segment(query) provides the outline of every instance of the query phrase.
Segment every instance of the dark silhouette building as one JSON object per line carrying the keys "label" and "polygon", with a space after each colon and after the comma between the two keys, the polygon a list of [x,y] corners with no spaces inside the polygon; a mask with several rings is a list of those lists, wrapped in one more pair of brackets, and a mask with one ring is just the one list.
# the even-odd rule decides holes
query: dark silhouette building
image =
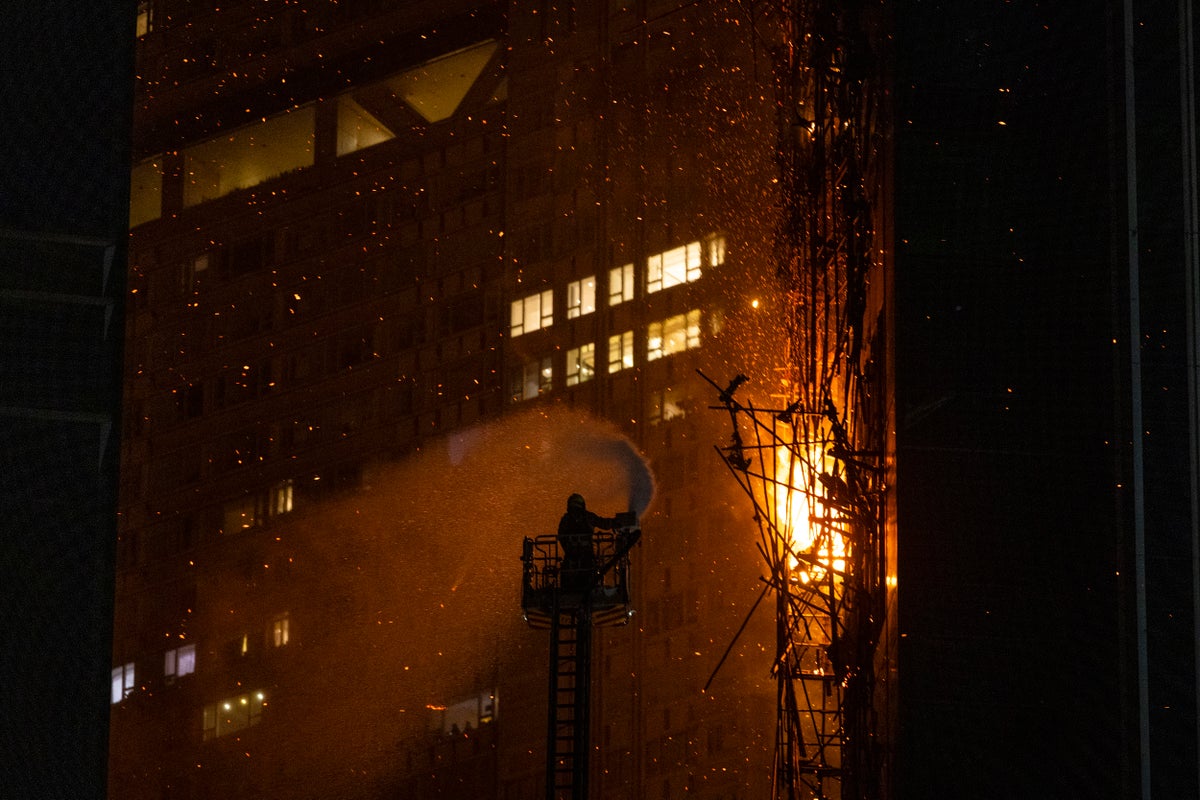
{"label": "dark silhouette building", "polygon": [[0,124],[0,471],[0,681],[4,686],[6,710],[0,717],[0,781],[7,796],[102,798],[107,757],[107,675],[110,658],[120,406],[134,8],[114,3],[81,10],[53,4],[40,7],[7,9],[0,39],[0,74],[7,107]]}
{"label": "dark silhouette building", "polygon": [[1196,473],[1194,459],[1194,344],[1195,205],[1194,26],[1190,3],[990,4],[894,3],[896,31],[896,221],[901,641],[901,708],[897,758],[900,796],[1181,797],[1197,793],[1195,613]]}

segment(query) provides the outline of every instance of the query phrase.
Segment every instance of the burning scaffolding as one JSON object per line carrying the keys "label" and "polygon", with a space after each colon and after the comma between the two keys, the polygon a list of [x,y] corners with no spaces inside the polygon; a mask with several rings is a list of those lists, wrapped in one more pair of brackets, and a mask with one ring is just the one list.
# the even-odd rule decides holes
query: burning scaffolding
{"label": "burning scaffolding", "polygon": [[776,243],[777,272],[785,298],[786,359],[763,407],[736,395],[748,378],[740,374],[724,387],[709,378],[732,425],[732,439],[717,452],[753,503],[760,534],[757,545],[767,568],[761,600],[770,594],[775,600],[776,648],[771,670],[777,686],[778,716],[773,781],[775,798],[861,798],[879,796],[883,751],[879,727],[875,668],[887,605],[886,480],[887,427],[885,354],[888,349],[885,257],[878,230],[879,199],[885,182],[877,75],[879,59],[874,37],[880,4],[856,4],[853,9],[834,2],[784,2],[770,8],[783,32],[781,45],[773,48],[779,124],[782,218]]}

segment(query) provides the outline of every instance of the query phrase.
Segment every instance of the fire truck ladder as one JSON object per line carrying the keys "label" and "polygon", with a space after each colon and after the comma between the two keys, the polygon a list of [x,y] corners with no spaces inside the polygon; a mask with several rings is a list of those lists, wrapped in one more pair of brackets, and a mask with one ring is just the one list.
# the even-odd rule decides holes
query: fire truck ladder
{"label": "fire truck ladder", "polygon": [[584,577],[574,570],[563,570],[557,537],[550,535],[524,539],[522,605],[524,619],[533,628],[550,630],[545,800],[587,800],[589,784],[590,724],[590,664],[593,627],[625,624],[632,613],[629,594],[629,552],[642,535],[633,511],[617,515],[618,527],[614,533],[598,533],[593,540],[593,554],[599,567]]}
{"label": "fire truck ladder", "polygon": [[547,761],[547,798],[583,798],[587,796],[587,783],[589,771],[589,751],[590,709],[589,694],[592,627],[591,610],[586,604],[569,610],[555,609],[551,621],[550,674],[548,702]]}

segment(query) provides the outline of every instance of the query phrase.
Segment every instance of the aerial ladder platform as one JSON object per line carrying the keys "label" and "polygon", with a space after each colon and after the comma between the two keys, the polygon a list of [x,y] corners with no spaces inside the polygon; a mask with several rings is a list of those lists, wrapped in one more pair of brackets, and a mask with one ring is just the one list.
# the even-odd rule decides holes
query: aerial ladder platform
{"label": "aerial ladder platform", "polygon": [[596,532],[592,538],[593,565],[580,568],[564,562],[557,537],[549,534],[523,540],[522,608],[524,619],[532,628],[550,631],[545,800],[587,800],[590,745],[590,681],[592,627],[625,625],[633,613],[630,595],[629,552],[642,536],[634,512],[618,514],[613,532]]}

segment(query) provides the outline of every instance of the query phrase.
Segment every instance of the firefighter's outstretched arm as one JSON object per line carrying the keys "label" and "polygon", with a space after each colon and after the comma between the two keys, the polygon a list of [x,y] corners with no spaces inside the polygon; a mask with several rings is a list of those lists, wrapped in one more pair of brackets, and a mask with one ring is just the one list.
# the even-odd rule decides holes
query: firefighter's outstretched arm
{"label": "firefighter's outstretched arm", "polygon": [[597,528],[603,530],[613,530],[618,526],[618,522],[616,518],[605,518],[589,511],[588,518],[589,523],[593,528]]}

